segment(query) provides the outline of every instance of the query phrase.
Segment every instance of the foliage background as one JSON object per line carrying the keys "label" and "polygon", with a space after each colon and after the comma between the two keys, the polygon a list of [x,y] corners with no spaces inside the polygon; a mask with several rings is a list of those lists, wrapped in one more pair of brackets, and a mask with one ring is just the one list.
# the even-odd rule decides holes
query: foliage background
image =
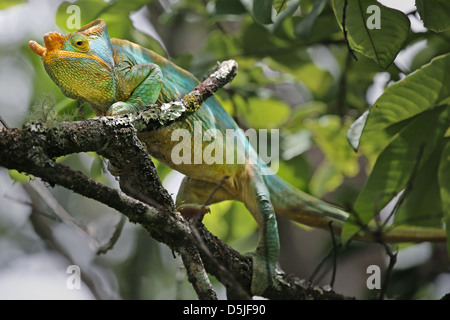
{"label": "foliage background", "polygon": [[[189,1],[185,0],[125,1],[80,0],[75,3],[81,8],[82,25],[99,16],[106,21],[112,37],[125,38],[163,54],[201,79],[216,62],[231,58],[239,63],[239,72],[235,80],[218,94],[225,107],[242,128],[281,129],[279,175],[296,187],[347,209],[352,208],[362,191],[379,153],[379,140],[371,139],[355,153],[347,140],[348,129],[377,99],[389,85],[404,78],[439,55],[449,52],[448,26],[436,19],[436,25],[424,28],[413,1],[379,1],[388,7],[395,7],[407,13],[382,27],[385,43],[389,33],[397,49],[389,48],[382,61],[375,59],[351,28],[354,15],[348,14],[349,41],[357,60],[352,58],[343,35],[341,14],[332,11],[342,9],[344,1],[290,0],[282,13],[267,14],[253,10],[249,0]],[[106,242],[121,216],[112,209],[58,187],[49,189],[57,200],[74,218],[85,226],[91,237],[85,237],[76,229],[43,216],[46,210],[32,200],[17,180],[21,178],[17,173],[0,170],[0,298],[17,298],[188,299],[197,297],[185,277],[180,259],[174,257],[168,248],[149,238],[140,227],[127,223],[115,247],[105,255],[97,256],[92,248],[92,241]],[[10,126],[21,126],[26,119],[49,121],[92,116],[87,108],[63,96],[45,73],[40,58],[28,49],[28,39],[40,41],[44,33],[58,28],[67,34],[68,4],[55,0],[22,2],[1,0],[0,5],[0,114]],[[399,247],[399,257],[389,284],[388,297],[421,299],[438,298],[450,291],[449,265],[445,246],[426,244]],[[332,247],[330,233],[298,226],[280,217],[281,253],[279,263],[284,271],[309,279]],[[367,266],[379,265],[384,271],[388,262],[380,245],[353,242],[344,250],[340,249],[334,286],[336,292],[360,298],[373,298],[379,291],[366,289]],[[242,252],[252,251],[257,242],[256,225],[242,203],[226,202],[214,206],[212,213],[203,219],[211,232]],[[59,160],[106,184],[117,186],[116,181],[106,172],[101,158],[94,154],[75,154]],[[80,265],[84,282],[81,290],[66,289],[67,265]],[[169,191],[175,195],[182,176],[158,163],[159,174]],[[436,163],[424,164],[432,173],[421,178],[421,185],[431,190],[430,199],[446,201],[433,186]],[[328,259],[312,281],[323,286],[330,283],[332,260]],[[440,224],[447,211],[439,206],[427,223]],[[226,296],[220,284],[215,282],[220,297]],[[427,5],[417,0],[417,9]],[[404,221],[410,219],[407,213],[402,213]],[[360,0],[364,5],[377,2]],[[435,124],[420,123],[425,128]],[[50,112],[46,105],[54,106]]]}

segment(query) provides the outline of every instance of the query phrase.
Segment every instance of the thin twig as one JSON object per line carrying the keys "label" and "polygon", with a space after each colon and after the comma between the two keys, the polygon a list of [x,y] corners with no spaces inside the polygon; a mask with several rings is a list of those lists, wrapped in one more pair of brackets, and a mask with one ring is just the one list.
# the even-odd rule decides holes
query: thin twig
{"label": "thin twig", "polygon": [[97,251],[97,255],[105,254],[108,251],[113,248],[113,247],[119,238],[122,232],[124,226],[126,222],[126,217],[125,215],[121,215],[119,222],[115,225],[114,231],[110,239],[105,243],[99,247]]}
{"label": "thin twig", "polygon": [[[73,218],[61,205],[50,192],[43,182],[37,179],[34,179],[23,185],[24,190],[25,190],[33,202],[28,204],[33,208],[35,213],[48,212],[47,214],[43,215],[53,220],[57,219],[71,227],[82,235],[93,249],[97,250],[100,246],[97,240],[90,234],[85,226]],[[40,208],[36,208],[39,204]]]}
{"label": "thin twig", "polygon": [[214,195],[229,177],[228,175],[226,176],[224,176],[221,180],[215,187],[209,195],[207,199],[205,201],[201,208],[201,214],[203,214],[205,212],[206,208],[209,204],[211,200]]}
{"label": "thin twig", "polygon": [[334,249],[331,249],[320,262],[314,270],[308,279],[309,282],[312,283],[314,282],[314,279],[326,261],[331,254],[333,250]]}
{"label": "thin twig", "polygon": [[349,42],[348,37],[346,26],[346,14],[348,2],[348,0],[345,0],[343,10],[342,26],[343,30],[344,37],[349,53],[353,58],[355,61],[359,61],[358,60],[351,47]]}
{"label": "thin twig", "polygon": [[345,64],[338,81],[338,85],[339,89],[338,89],[336,105],[337,112],[338,112],[341,119],[341,124],[344,124],[344,120],[346,115],[346,104],[345,102],[347,94],[347,74],[350,66],[351,60],[351,56],[349,55],[348,54],[345,60]]}
{"label": "thin twig", "polygon": [[383,300],[387,289],[390,276],[397,261],[397,257],[398,251],[394,254],[391,249],[391,246],[385,241],[380,242],[383,246],[386,252],[389,257],[389,262],[384,281],[380,291],[379,300]]}
{"label": "thin twig", "polygon": [[333,269],[331,278],[330,283],[330,287],[333,288],[334,284],[337,266],[337,247],[332,225],[332,221],[331,220],[328,224],[331,236],[333,247]]}
{"label": "thin twig", "polygon": [[11,128],[7,125],[7,124],[5,120],[0,116],[0,122],[3,126],[4,128],[9,129]]}

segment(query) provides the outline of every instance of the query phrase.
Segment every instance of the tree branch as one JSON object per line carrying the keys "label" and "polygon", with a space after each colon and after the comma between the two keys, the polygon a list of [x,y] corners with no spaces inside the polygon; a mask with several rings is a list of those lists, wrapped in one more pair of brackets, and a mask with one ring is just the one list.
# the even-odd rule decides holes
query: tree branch
{"label": "tree branch", "polygon": [[[195,230],[201,236],[201,243],[193,233],[188,221],[175,211],[173,202],[167,191],[163,188],[149,154],[137,137],[138,132],[155,129],[181,119],[188,114],[196,111],[204,100],[232,79],[237,73],[237,64],[233,61],[228,61],[221,64],[217,70],[181,101],[163,105],[160,109],[151,108],[136,115],[127,115],[116,117],[98,117],[82,121],[65,122],[53,128],[47,128],[38,123],[31,124],[22,129],[0,128],[0,166],[28,173],[40,178],[52,186],[59,185],[105,204],[127,216],[130,222],[137,223],[146,229],[153,238],[168,245],[171,249],[181,254],[189,278],[200,299],[217,299],[208,278],[206,272],[216,276],[231,292],[234,286],[233,281],[249,292],[252,272],[251,260],[243,256],[212,235],[201,223],[196,223]],[[73,153],[94,151],[108,158],[112,164],[120,168],[120,190],[108,187],[55,161],[56,157]],[[304,281],[279,273],[275,278],[273,286],[266,290],[264,297],[276,299],[346,299],[342,295],[311,286]],[[218,264],[228,270],[228,274],[224,275],[223,269],[217,268]],[[206,244],[207,250],[201,250]],[[230,281],[230,274],[234,276]]]}

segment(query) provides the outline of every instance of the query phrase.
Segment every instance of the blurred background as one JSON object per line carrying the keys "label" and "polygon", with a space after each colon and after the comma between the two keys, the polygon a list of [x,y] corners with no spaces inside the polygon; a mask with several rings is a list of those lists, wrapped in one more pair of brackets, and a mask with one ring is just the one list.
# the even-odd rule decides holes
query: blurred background
{"label": "blurred background", "polygon": [[[300,32],[299,26],[313,9],[314,0],[290,0],[285,14],[274,15],[274,24],[264,26],[257,23],[248,10],[249,0],[209,0],[110,1],[71,1],[80,8],[81,26],[100,16],[106,21],[111,37],[124,38],[142,45],[166,56],[201,79],[219,61],[233,58],[239,63],[239,73],[233,82],[217,94],[224,106],[242,128],[280,129],[280,160],[278,174],[296,187],[344,208],[350,208],[362,187],[373,162],[373,155],[353,152],[345,138],[348,128],[382,93],[385,86],[407,75],[436,55],[449,51],[449,41],[426,33],[414,10],[414,0],[378,1],[385,5],[406,12],[411,21],[411,37],[388,70],[381,70],[374,62],[357,53],[358,62],[351,59],[330,5],[325,5],[308,32]],[[99,256],[96,249],[109,240],[122,216],[110,208],[57,186],[41,190],[39,185],[20,173],[0,168],[0,299],[196,299],[196,294],[187,280],[180,259],[165,246],[151,239],[143,228],[126,222],[120,236],[112,249]],[[73,12],[66,12],[70,3],[59,0],[0,1],[0,115],[10,127],[19,127],[28,121],[59,121],[93,116],[86,106],[64,97],[46,74],[39,57],[28,48],[28,40],[35,40],[42,44],[42,36],[49,31],[73,32],[68,23]],[[411,299],[437,299],[450,291],[450,276],[445,245],[424,244],[399,247],[398,260],[388,286],[388,297]],[[329,232],[307,228],[279,217],[281,248],[279,264],[283,270],[320,285],[330,284],[333,264],[329,253],[333,246]],[[352,242],[347,248],[338,247],[336,273],[333,289],[339,293],[363,299],[376,297],[380,290],[369,290],[366,285],[368,265],[377,265],[385,272],[388,260],[381,245]],[[258,239],[255,222],[242,204],[230,201],[212,206],[212,214],[205,216],[204,223],[212,233],[241,252],[253,251]],[[106,171],[104,159],[90,153],[70,155],[57,160],[109,186],[118,187],[117,181]],[[176,194],[182,175],[156,162],[162,182],[172,195]],[[80,289],[68,289],[67,282],[72,273],[66,272],[69,265],[79,265],[82,282]],[[59,209],[72,216],[63,222],[52,214],[51,201],[56,198]],[[220,298],[226,298],[224,286],[212,279]]]}

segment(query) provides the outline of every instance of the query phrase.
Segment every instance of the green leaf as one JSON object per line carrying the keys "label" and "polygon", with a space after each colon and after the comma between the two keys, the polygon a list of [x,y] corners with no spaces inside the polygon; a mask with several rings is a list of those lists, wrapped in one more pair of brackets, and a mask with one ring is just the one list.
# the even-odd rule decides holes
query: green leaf
{"label": "green leaf", "polygon": [[312,63],[303,63],[301,67],[288,69],[287,71],[295,76],[299,80],[306,85],[306,86],[314,95],[317,100],[321,100],[326,94],[328,94],[333,83],[333,78],[331,74],[326,70],[319,68],[316,64]]}
{"label": "green leaf", "polygon": [[436,32],[440,32],[450,30],[450,2],[447,0],[416,0],[416,4],[417,10],[420,16],[424,23],[424,27],[428,29]]}
{"label": "green leaf", "polygon": [[279,14],[285,10],[286,10],[287,6],[287,4],[289,0],[273,0],[273,6],[277,12],[277,14]]}
{"label": "green leaf", "polygon": [[313,171],[310,164],[303,155],[299,155],[286,160],[280,161],[279,165],[279,169],[277,175],[287,182],[293,186],[302,190],[307,190],[309,182],[311,178]]}
{"label": "green leaf", "polygon": [[256,21],[262,24],[271,24],[272,22],[272,14],[273,0],[253,0],[253,8],[252,6],[253,15]]}
{"label": "green leaf", "polygon": [[254,233],[257,228],[256,222],[248,211],[243,203],[235,201],[226,201],[219,203],[211,205],[211,214],[206,214],[203,219],[203,222],[210,232],[229,244],[234,242],[238,242],[244,240]]}
{"label": "green leaf", "polygon": [[245,8],[240,1],[241,0],[217,0],[215,6],[215,13],[218,14],[241,14],[246,12]]}
{"label": "green leaf", "polygon": [[298,107],[293,110],[288,120],[283,124],[283,129],[287,131],[294,132],[298,130],[301,130],[305,128],[305,120],[312,118],[316,118],[325,113],[327,109],[327,105],[320,101],[311,101]]}
{"label": "green leaf", "polygon": [[310,180],[309,188],[312,195],[319,198],[323,197],[326,193],[331,192],[341,185],[344,179],[344,175],[331,163],[328,161],[322,161],[316,169],[313,176]]}
{"label": "green leaf", "polygon": [[354,177],[359,171],[359,166],[357,160],[357,155],[349,148],[345,137],[345,133],[349,127],[342,125],[340,116],[330,115],[325,115],[316,120],[310,120],[305,122],[305,127],[311,131],[312,137],[315,143],[325,155],[325,159],[320,163],[313,176],[310,182],[310,188],[312,193],[318,197],[322,197],[325,193],[333,191],[342,184],[345,177]]}
{"label": "green leaf", "polygon": [[301,38],[306,38],[310,36],[315,22],[318,17],[322,11],[324,7],[327,2],[327,0],[317,0],[314,4],[312,11],[305,17],[302,20],[295,28],[294,33],[296,37]]}
{"label": "green leaf", "polygon": [[347,139],[350,145],[353,149],[355,151],[359,150],[358,149],[359,143],[367,118],[369,114],[369,111],[366,111],[352,124],[347,132]]}
{"label": "green leaf", "polygon": [[395,214],[395,218],[394,222],[397,224],[403,224],[423,226],[429,226],[440,227],[442,224],[442,204],[438,181],[438,168],[440,164],[442,151],[446,141],[442,138],[437,144],[429,158],[423,164],[410,182],[409,189],[404,191],[406,197],[403,203],[399,209]]}
{"label": "green leaf", "polygon": [[366,223],[376,214],[401,191],[405,188],[415,168],[419,171],[428,160],[441,140],[448,127],[450,120],[450,107],[446,105],[441,107],[424,112],[413,119],[392,141],[381,153],[377,159],[374,167],[367,181],[354,205],[354,209],[358,214],[362,221]]}
{"label": "green leaf", "polygon": [[[351,48],[375,61],[378,65],[385,69],[392,63],[408,37],[410,26],[409,19],[400,11],[386,7],[374,0],[349,0],[346,9],[346,14],[345,26],[349,43]],[[345,0],[333,0],[333,6],[336,18],[343,30],[343,12]]]}
{"label": "green leaf", "polygon": [[353,177],[358,173],[359,169],[357,159],[357,155],[349,148],[345,135],[348,127],[342,125],[340,116],[326,115],[315,121],[307,121],[305,125],[312,133],[313,139],[320,148],[326,157],[340,173],[347,177]]}
{"label": "green leaf", "polygon": [[13,169],[9,169],[11,170],[8,170],[8,173],[11,178],[12,179],[16,182],[20,183],[21,184],[25,184],[29,182],[32,176],[18,171]]}
{"label": "green leaf", "polygon": [[279,128],[282,123],[286,121],[290,114],[290,107],[282,101],[277,99],[267,98],[269,99],[263,99],[256,97],[251,97],[246,101],[246,105],[240,108],[240,113],[244,118],[248,126],[248,127],[256,129],[266,129]]}
{"label": "green leaf", "polygon": [[450,67],[450,53],[434,59],[428,64],[419,69],[402,80],[388,87],[383,94],[370,109],[359,143],[357,145],[371,144],[376,146],[375,148],[380,151],[388,144],[393,135],[397,133],[401,128],[401,122],[410,118],[437,105],[446,103],[450,97],[450,76],[447,71]]}

